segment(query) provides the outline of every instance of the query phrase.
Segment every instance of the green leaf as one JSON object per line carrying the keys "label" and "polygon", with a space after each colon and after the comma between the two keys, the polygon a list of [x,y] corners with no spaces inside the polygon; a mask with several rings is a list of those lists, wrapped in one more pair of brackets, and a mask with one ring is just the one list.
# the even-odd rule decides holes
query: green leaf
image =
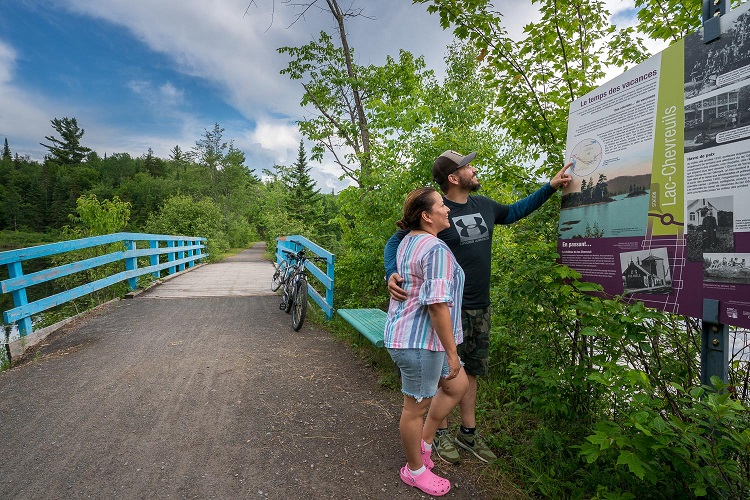
{"label": "green leaf", "polygon": [[612,440],[610,436],[600,431],[596,431],[595,434],[586,437],[585,439],[592,443],[592,444],[597,445],[602,449],[606,449],[610,447]]}
{"label": "green leaf", "polygon": [[578,290],[584,292],[589,292],[602,291],[603,287],[599,284],[587,282],[575,282],[575,285]]}
{"label": "green leaf", "polygon": [[624,450],[618,455],[617,465],[627,465],[630,472],[634,474],[640,479],[644,479],[645,475],[645,471],[643,463],[637,455],[630,451]]}
{"label": "green leaf", "polygon": [[596,336],[600,334],[598,330],[593,327],[585,327],[580,331],[581,335],[588,336]]}
{"label": "green leaf", "polygon": [[667,429],[667,425],[665,421],[659,416],[658,416],[654,418],[652,422],[652,426],[657,432],[662,433],[666,431]]}
{"label": "green leaf", "polygon": [[588,463],[592,463],[596,461],[600,454],[600,447],[587,443],[585,443],[580,446],[581,450],[581,455],[585,457],[585,458]]}

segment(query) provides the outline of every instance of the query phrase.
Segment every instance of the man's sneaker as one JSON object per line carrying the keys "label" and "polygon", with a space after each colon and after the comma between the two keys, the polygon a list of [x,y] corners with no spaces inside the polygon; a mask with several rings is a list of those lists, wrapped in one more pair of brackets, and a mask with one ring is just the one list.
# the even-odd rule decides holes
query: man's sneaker
{"label": "man's sneaker", "polygon": [[464,434],[459,429],[456,434],[455,443],[462,448],[471,452],[480,460],[484,462],[489,462],[497,459],[496,455],[491,451],[483,439],[476,434]]}
{"label": "man's sneaker", "polygon": [[454,445],[448,430],[439,430],[436,433],[433,442],[433,450],[439,458],[448,463],[452,464],[456,464],[460,462],[460,456],[458,451]]}

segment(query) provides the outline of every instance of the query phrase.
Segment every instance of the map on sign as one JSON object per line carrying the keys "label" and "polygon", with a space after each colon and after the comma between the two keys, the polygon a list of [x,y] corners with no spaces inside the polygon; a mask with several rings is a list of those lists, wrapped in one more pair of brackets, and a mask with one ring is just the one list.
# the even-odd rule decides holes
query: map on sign
{"label": "map on sign", "polygon": [[595,139],[587,138],[578,143],[572,150],[569,160],[573,165],[570,170],[574,174],[581,177],[587,176],[594,172],[601,164],[603,157],[603,149],[600,143]]}

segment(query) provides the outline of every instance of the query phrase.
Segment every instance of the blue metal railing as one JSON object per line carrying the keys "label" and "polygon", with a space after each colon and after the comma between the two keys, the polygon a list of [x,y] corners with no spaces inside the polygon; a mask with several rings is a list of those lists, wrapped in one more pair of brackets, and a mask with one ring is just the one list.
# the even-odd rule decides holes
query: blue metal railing
{"label": "blue metal railing", "polygon": [[317,255],[326,259],[327,267],[325,274],[311,262],[306,262],[306,267],[311,274],[316,277],[325,288],[325,299],[308,283],[308,295],[319,305],[326,315],[327,319],[331,319],[335,311],[333,306],[334,298],[334,268],[335,256],[331,253],[304,237],[295,235],[277,238],[276,255],[276,262],[279,263],[283,260],[288,260],[281,249],[287,249],[295,252],[302,248],[309,250]]}
{"label": "blue metal railing", "polygon": [[[169,275],[194,266],[195,262],[208,256],[204,252],[206,238],[134,233],[115,233],[113,234],[66,241],[9,251],[0,252],[0,265],[8,265],[9,278],[0,282],[0,292],[12,294],[14,308],[4,311],[3,315],[5,324],[17,323],[21,338],[33,331],[31,316],[40,312],[127,279],[131,291],[137,288],[137,277],[151,273],[157,280],[165,269]],[[126,270],[29,303],[27,297],[26,288],[100,266],[124,260]],[[25,275],[23,271],[23,261],[116,243],[121,243],[124,249],[111,251],[102,255],[46,269]],[[138,257],[148,257],[150,266],[138,268]],[[137,242],[148,242],[148,248],[137,248]],[[161,262],[160,255],[166,255],[166,261]]]}

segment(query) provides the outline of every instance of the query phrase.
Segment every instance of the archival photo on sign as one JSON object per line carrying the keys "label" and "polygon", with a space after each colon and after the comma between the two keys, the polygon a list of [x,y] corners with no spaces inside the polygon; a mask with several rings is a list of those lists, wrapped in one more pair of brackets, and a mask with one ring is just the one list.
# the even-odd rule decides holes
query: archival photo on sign
{"label": "archival photo on sign", "polygon": [[750,13],[745,13],[733,19],[727,17],[723,26],[722,35],[717,41],[707,44],[698,36],[685,38],[685,152],[687,153],[731,142],[750,138],[750,87],[747,83],[750,76]]}
{"label": "archival photo on sign", "polygon": [[689,261],[700,262],[704,260],[704,253],[730,253],[734,251],[734,221],[733,196],[722,196],[713,198],[700,198],[687,201],[687,211],[688,229],[687,234],[688,256]]}
{"label": "archival photo on sign", "polygon": [[705,259],[704,266],[704,281],[709,282],[732,283],[750,285],[750,253],[741,253],[737,254],[733,253],[726,254],[716,253],[703,254]]}
{"label": "archival photo on sign", "polygon": [[668,256],[666,248],[658,248],[642,251],[620,253],[620,265],[622,272],[623,288],[624,294],[636,293],[669,294],[672,290],[672,280]]}

